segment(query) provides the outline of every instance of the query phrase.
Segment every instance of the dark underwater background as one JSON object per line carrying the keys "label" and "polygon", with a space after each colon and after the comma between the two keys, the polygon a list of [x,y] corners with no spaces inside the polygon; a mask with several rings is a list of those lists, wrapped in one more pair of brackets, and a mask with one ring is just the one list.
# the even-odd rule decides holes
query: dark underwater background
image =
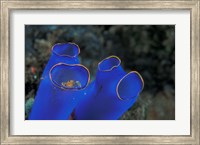
{"label": "dark underwater background", "polygon": [[137,101],[120,119],[123,120],[175,120],[175,25],[26,25],[25,28],[25,118],[27,118],[31,110],[43,70],[50,57],[52,46],[57,43],[75,42],[80,48],[80,53],[79,57],[81,64],[85,65],[90,70],[91,76],[91,81],[95,79],[95,75],[98,63],[103,59],[111,55],[115,55],[119,57],[122,62],[121,64],[125,71],[128,72],[134,70],[138,71],[142,76],[144,80],[144,88]]}

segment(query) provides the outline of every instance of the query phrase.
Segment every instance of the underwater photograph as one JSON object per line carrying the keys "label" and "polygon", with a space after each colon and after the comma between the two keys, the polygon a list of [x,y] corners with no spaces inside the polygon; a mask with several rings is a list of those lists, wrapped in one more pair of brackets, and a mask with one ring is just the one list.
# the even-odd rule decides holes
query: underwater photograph
{"label": "underwater photograph", "polygon": [[175,120],[175,25],[25,25],[25,107],[25,120]]}

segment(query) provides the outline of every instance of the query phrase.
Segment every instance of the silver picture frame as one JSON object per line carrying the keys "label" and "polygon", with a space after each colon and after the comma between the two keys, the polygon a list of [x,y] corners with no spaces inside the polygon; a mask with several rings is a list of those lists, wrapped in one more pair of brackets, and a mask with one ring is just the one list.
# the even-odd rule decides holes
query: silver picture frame
{"label": "silver picture frame", "polygon": [[[41,0],[43,1],[35,0],[1,0],[1,29],[0,70],[0,74],[1,114],[1,144],[48,144],[118,144],[200,144],[200,106],[199,102],[200,94],[200,85],[199,87],[200,79],[200,55],[200,22],[200,0],[167,0],[169,1],[161,0],[134,1],[130,0],[98,0],[100,1],[92,0],[88,1],[88,0],[79,1],[75,0]],[[10,94],[11,90],[9,88],[11,80],[9,79],[10,69],[10,34],[10,15],[12,10],[34,10],[32,9],[41,10],[54,10],[71,9],[75,10],[79,9],[102,10],[106,9],[111,10],[115,9],[120,10],[188,10],[190,11],[191,23],[190,21],[191,28],[190,32],[191,36],[190,41],[190,51],[191,55],[190,60],[191,64],[190,73],[190,83],[191,88],[190,97],[191,102],[190,109],[190,124],[190,135],[172,135],[168,136],[162,135],[137,135],[139,136],[132,135],[124,136],[116,135],[103,135],[98,136],[94,135],[86,136],[73,136],[75,135],[66,136],[50,135],[52,136],[44,135],[29,136],[23,135],[19,135],[15,136],[10,134]]]}

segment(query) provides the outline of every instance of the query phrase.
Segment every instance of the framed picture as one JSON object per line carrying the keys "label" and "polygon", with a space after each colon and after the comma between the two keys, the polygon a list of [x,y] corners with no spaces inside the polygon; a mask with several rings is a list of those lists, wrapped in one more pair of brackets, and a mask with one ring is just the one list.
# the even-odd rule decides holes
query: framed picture
{"label": "framed picture", "polygon": [[8,144],[137,144],[199,144],[199,89],[199,56],[200,52],[199,45],[199,1],[69,1],[1,1],[1,74],[1,144]]}

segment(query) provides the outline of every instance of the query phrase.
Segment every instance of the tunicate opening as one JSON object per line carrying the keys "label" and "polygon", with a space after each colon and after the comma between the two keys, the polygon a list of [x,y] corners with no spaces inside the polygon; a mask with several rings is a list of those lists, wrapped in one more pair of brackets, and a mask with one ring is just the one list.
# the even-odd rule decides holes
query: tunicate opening
{"label": "tunicate opening", "polygon": [[57,55],[61,56],[76,57],[79,55],[80,51],[79,46],[74,43],[65,43],[61,44],[57,44],[53,46],[52,51],[54,53]]}
{"label": "tunicate opening", "polygon": [[85,66],[78,64],[71,65],[63,63],[59,63],[59,64],[54,65],[51,69],[49,73],[50,77],[50,78],[52,82],[55,86],[60,88],[63,89],[71,89],[76,90],[83,89],[87,86],[89,82],[90,76],[88,69]]}
{"label": "tunicate opening", "polygon": [[109,71],[119,66],[121,62],[121,60],[116,56],[111,56],[101,61],[98,65],[98,69],[101,71]]}
{"label": "tunicate opening", "polygon": [[138,72],[132,71],[134,72],[131,72],[124,76],[119,82],[116,89],[118,97],[121,100],[127,100],[132,99],[136,97],[138,97],[139,93],[142,91],[144,84],[144,82],[141,76]]}

